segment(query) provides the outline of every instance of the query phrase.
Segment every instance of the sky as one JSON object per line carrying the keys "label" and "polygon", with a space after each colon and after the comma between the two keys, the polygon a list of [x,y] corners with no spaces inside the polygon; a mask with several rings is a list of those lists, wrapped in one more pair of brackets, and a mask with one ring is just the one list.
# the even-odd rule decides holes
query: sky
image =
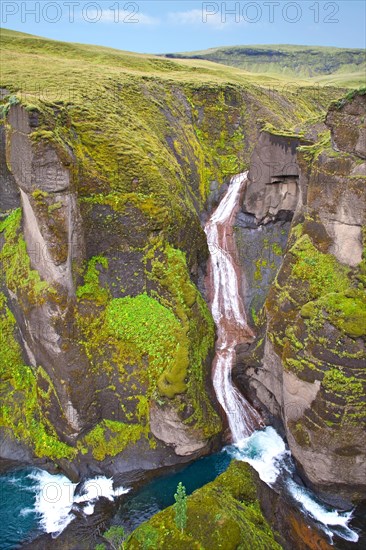
{"label": "sky", "polygon": [[1,0],[1,26],[6,28],[59,40],[102,45],[119,49],[145,53],[163,53],[198,50],[227,45],[274,44],[292,44],[366,48],[366,2],[362,0],[340,0],[336,1],[322,0],[299,0],[295,1],[279,0],[235,1],[198,1],[142,0],[130,1],[100,0],[96,1],[86,0]]}

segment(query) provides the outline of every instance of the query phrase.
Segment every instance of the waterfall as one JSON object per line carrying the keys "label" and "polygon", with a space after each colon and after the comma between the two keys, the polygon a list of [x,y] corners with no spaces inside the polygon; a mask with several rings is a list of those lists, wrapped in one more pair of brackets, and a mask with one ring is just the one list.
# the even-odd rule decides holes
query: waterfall
{"label": "waterfall", "polygon": [[244,307],[239,290],[239,269],[235,264],[236,250],[232,230],[236,215],[239,209],[240,202],[247,180],[247,172],[232,177],[231,184],[216,210],[206,224],[205,231],[211,255],[209,263],[208,276],[208,287],[210,291],[211,308],[218,335],[213,366],[213,383],[217,398],[227,417],[234,444],[238,443],[245,438],[249,437],[254,431],[264,425],[258,413],[244,398],[232,382],[231,373],[236,357],[235,348],[237,344],[254,340],[254,334],[248,326]]}
{"label": "waterfall", "polygon": [[239,288],[240,269],[236,262],[237,252],[233,235],[233,227],[247,181],[247,172],[233,177],[226,193],[205,226],[205,231],[210,252],[207,281],[212,314],[217,328],[217,338],[213,368],[213,383],[217,398],[227,417],[233,444],[227,451],[235,458],[249,463],[258,473],[261,479],[270,486],[287,493],[305,516],[312,518],[331,540],[335,534],[348,541],[357,542],[359,538],[358,534],[348,526],[354,511],[340,512],[324,504],[309,490],[297,482],[296,466],[283,440],[272,427],[257,431],[260,428],[264,428],[264,424],[259,414],[244,398],[232,382],[231,372],[236,358],[235,347],[240,343],[253,341],[254,334],[247,323],[245,311]]}

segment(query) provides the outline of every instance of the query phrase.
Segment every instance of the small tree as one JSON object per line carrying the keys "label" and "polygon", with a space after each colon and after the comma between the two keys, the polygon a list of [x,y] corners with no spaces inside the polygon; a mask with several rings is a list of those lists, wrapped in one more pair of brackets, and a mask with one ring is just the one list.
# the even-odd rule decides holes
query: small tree
{"label": "small tree", "polygon": [[176,526],[181,530],[182,534],[187,522],[187,501],[186,490],[181,481],[177,487],[177,491],[174,496],[176,504],[175,505],[175,520]]}
{"label": "small tree", "polygon": [[107,539],[110,544],[114,550],[124,549],[124,543],[126,538],[126,534],[124,528],[120,526],[112,526],[109,530],[104,533],[104,538]]}

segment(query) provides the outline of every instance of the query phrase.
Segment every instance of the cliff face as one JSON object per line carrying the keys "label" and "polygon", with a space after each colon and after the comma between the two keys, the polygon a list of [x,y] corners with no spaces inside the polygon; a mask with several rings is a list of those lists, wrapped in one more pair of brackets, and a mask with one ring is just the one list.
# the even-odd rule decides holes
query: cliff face
{"label": "cliff face", "polygon": [[[45,115],[40,109],[28,110],[18,104],[10,108],[6,125],[6,144],[7,162],[20,193],[21,209],[14,210],[2,223],[3,243],[1,259],[4,272],[3,317],[7,348],[13,348],[17,361],[9,358],[3,390],[5,403],[3,457],[14,458],[14,435],[41,457],[51,458],[75,479],[87,469],[112,473],[157,468],[207,452],[212,437],[220,431],[220,422],[207,395],[206,381],[214,335],[213,324],[206,305],[195,285],[207,256],[205,240],[193,202],[184,198],[185,191],[182,187],[181,204],[185,206],[176,225],[172,225],[169,197],[138,193],[138,181],[131,183],[134,190],[127,194],[80,192],[86,178],[80,171],[74,151],[76,144],[56,139],[52,130],[46,130]],[[28,367],[21,366],[22,359],[13,334],[18,336]],[[30,388],[19,373],[31,380]],[[177,196],[175,211],[181,207]]]}
{"label": "cliff face", "polygon": [[[366,319],[365,314],[365,256],[362,251],[365,244],[365,190],[366,164],[365,133],[366,96],[360,93],[331,106],[318,140],[314,145],[301,145],[295,153],[296,139],[263,134],[252,157],[251,180],[243,205],[244,212],[256,218],[251,230],[255,234],[271,231],[273,235],[287,230],[283,220],[293,218],[284,251],[278,250],[282,257],[280,269],[272,274],[271,280],[259,280],[260,291],[265,298],[263,310],[255,309],[258,337],[250,349],[239,348],[235,375],[237,383],[254,402],[263,406],[268,417],[282,424],[291,450],[306,478],[330,502],[338,495],[356,501],[365,497],[366,400],[365,353]],[[262,175],[269,165],[268,177]],[[285,169],[292,164],[291,175]]]}
{"label": "cliff face", "polygon": [[[328,102],[327,94],[307,98],[299,109],[296,98],[253,86],[235,85],[210,74],[197,77],[195,68],[185,68],[172,61],[98,51],[98,56],[84,48],[3,32],[2,39],[12,61],[4,69],[3,111],[6,115],[2,131],[4,177],[0,190],[2,200],[1,245],[1,354],[3,411],[1,419],[1,457],[61,468],[72,479],[95,473],[138,475],[143,471],[190,460],[210,450],[222,430],[209,379],[214,337],[213,321],[201,293],[208,251],[201,220],[219,196],[221,186],[247,166],[257,134],[257,117],[281,126],[287,119],[296,124]],[[38,85],[47,86],[43,95],[36,92]]]}
{"label": "cliff face", "polygon": [[[172,61],[54,42],[6,32],[1,34],[5,55],[2,111],[7,115],[1,128],[2,155],[0,257],[2,271],[0,300],[2,399],[0,457],[40,463],[50,468],[61,468],[73,479],[96,473],[136,473],[190,460],[210,450],[221,430],[209,380],[214,334],[212,319],[202,295],[204,271],[209,251],[200,221],[218,200],[222,188],[231,176],[247,168],[262,119],[279,127],[298,124],[322,110],[329,100],[329,90],[297,95],[248,84],[240,75],[208,69],[197,76],[197,67]],[[255,322],[285,250],[293,212],[301,222],[306,204],[318,213],[324,203],[306,202],[313,175],[296,168],[303,161],[293,162],[297,140],[268,137],[269,159],[274,146],[281,166],[267,179],[253,180],[235,233],[242,244],[248,232],[255,238],[251,281],[242,287]],[[319,156],[311,164],[305,160],[306,166],[335,162],[348,190],[342,210],[322,221],[304,220],[302,231],[325,224],[329,234],[320,245],[322,231],[314,242],[321,252],[333,253],[333,245],[353,269],[358,269],[360,256],[358,218],[354,218],[360,201],[352,202],[362,166],[353,152],[334,159],[330,151]],[[264,404],[272,394],[269,410],[282,419],[282,348],[272,351],[275,332],[284,343],[280,321],[286,319],[275,307],[268,318],[267,344],[275,366],[270,375],[278,382],[275,390],[248,368],[252,388]],[[288,369],[311,399],[321,380],[303,382],[298,372]],[[346,349],[358,365],[360,339],[352,332]],[[294,316],[304,304],[321,296],[309,293],[292,309]],[[333,141],[342,147],[342,124],[338,121]],[[351,379],[351,406],[360,387]],[[288,258],[296,258],[296,249],[286,257],[278,277],[279,284]],[[290,244],[301,237],[293,221]],[[339,267],[343,280],[349,280],[348,267]],[[355,187],[349,187],[348,170],[353,169]],[[343,243],[352,237],[352,254]],[[268,297],[265,308],[268,312],[272,306]],[[326,262],[337,262],[332,254]],[[332,322],[332,309],[326,320]]]}

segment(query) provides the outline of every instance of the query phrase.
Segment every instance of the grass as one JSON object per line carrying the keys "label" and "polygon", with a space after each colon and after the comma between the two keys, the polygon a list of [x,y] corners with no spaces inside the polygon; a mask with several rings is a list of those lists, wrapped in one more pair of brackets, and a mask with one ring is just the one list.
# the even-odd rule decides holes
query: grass
{"label": "grass", "polygon": [[[111,80],[121,74],[133,77],[152,77],[156,79],[178,83],[187,82],[198,84],[208,84],[228,82],[237,83],[243,86],[253,84],[265,86],[269,85],[279,89],[290,80],[293,72],[286,73],[277,72],[276,67],[281,67],[278,63],[265,66],[262,72],[253,64],[248,64],[250,70],[213,63],[204,59],[181,59],[177,53],[174,59],[162,59],[161,57],[117,50],[98,46],[61,42],[5,29],[1,29],[1,38],[3,53],[3,86],[14,84],[20,67],[24,70],[23,81],[26,85],[25,94],[32,90],[41,94],[45,83],[47,88],[44,99],[52,100],[62,99],[67,91],[71,102],[74,95],[78,96],[79,90],[72,87],[77,79],[98,83],[108,74],[110,78],[110,85],[118,97],[119,91],[118,82]],[[333,78],[338,79],[337,86],[344,86],[342,79],[356,79],[358,86],[364,84],[365,80],[361,67],[355,73],[349,72],[318,76],[319,80],[325,85],[334,85]],[[345,54],[349,50],[315,47],[319,56],[332,54],[340,56],[352,55],[363,58],[363,50],[353,50],[353,54]],[[298,64],[302,65],[300,54],[303,50],[308,59],[311,48],[291,46],[285,50],[299,59]],[[295,86],[313,86],[317,79],[311,79],[296,72],[297,77]],[[56,62],[56,67],[49,66],[50,71],[45,73],[42,61],[45,57]],[[225,58],[233,60],[235,56],[230,49],[222,48],[223,52],[229,50]],[[88,98],[91,86],[86,86],[83,91]],[[272,47],[259,46],[258,49],[266,50]],[[90,73],[90,81],[84,78]],[[192,55],[199,55],[199,52],[192,52]],[[345,62],[349,69],[349,61]],[[244,52],[246,47],[240,47]],[[14,79],[9,80],[8,75]]]}
{"label": "grass", "polygon": [[364,50],[358,49],[310,46],[284,45],[256,45],[252,46],[230,46],[198,51],[173,54],[166,55],[174,60],[182,58],[190,59],[195,62],[199,59],[206,60],[230,66],[263,76],[277,77],[310,79],[314,82],[356,87],[365,82],[365,73],[366,63]]}

